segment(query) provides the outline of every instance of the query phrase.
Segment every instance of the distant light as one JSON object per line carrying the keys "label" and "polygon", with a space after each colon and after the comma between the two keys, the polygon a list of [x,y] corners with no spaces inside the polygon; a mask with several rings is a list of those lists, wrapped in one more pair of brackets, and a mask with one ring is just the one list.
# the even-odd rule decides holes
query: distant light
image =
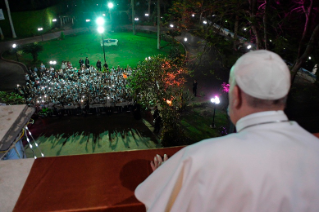
{"label": "distant light", "polygon": [[253,46],[249,45],[248,44],[247,49],[251,49],[251,47]]}
{"label": "distant light", "polygon": [[227,22],[227,20],[224,21]]}
{"label": "distant light", "polygon": [[13,45],[12,43],[12,48],[16,48],[17,46],[18,45],[14,43]]}
{"label": "distant light", "polygon": [[101,15],[105,16],[105,14],[103,14]]}
{"label": "distant light", "polygon": [[100,26],[97,28],[97,30],[99,33],[103,33],[105,31],[104,27]]}
{"label": "distant light", "polygon": [[97,6],[99,5],[97,4],[96,4]]}
{"label": "distant light", "polygon": [[138,21],[139,21],[139,18],[136,18],[133,20]]}
{"label": "distant light", "polygon": [[215,98],[211,98],[211,102],[215,104],[219,104],[220,102],[220,100],[218,96],[213,97]]}
{"label": "distant light", "polygon": [[272,42],[271,38],[269,41]]}
{"label": "distant light", "polygon": [[39,26],[38,31],[42,31],[43,29],[44,28],[40,27]]}
{"label": "distant light", "polygon": [[161,19],[163,18],[162,16]]}
{"label": "distant light", "polygon": [[172,24],[170,24],[170,27],[173,28],[175,26]]}
{"label": "distant light", "polygon": [[207,24],[207,20],[206,22],[204,19],[203,24]]}
{"label": "distant light", "polygon": [[145,16],[148,17],[150,15],[147,13],[145,13]]}
{"label": "distant light", "polygon": [[108,8],[111,9],[114,7],[114,4],[111,2],[108,3]]}
{"label": "distant light", "polygon": [[52,19],[52,22],[57,22],[57,19]]}
{"label": "distant light", "polygon": [[307,57],[310,59],[308,60],[311,60],[311,56]]}
{"label": "distant light", "polygon": [[192,14],[192,17],[195,17],[195,14]]}
{"label": "distant light", "polygon": [[186,36],[184,39],[184,40],[186,43],[188,39],[187,38]]}
{"label": "distant light", "polygon": [[244,28],[244,31],[248,30],[246,29],[248,28]]}
{"label": "distant light", "polygon": [[56,65],[57,62],[55,61],[49,61],[49,64],[54,65]]}
{"label": "distant light", "polygon": [[211,16],[214,17],[216,15],[214,14]]}
{"label": "distant light", "polygon": [[97,25],[100,26],[104,25],[105,21],[103,17],[98,17],[96,20]]}
{"label": "distant light", "polygon": [[90,22],[91,20],[90,19],[86,19],[86,22]]}
{"label": "distant light", "polygon": [[151,58],[152,57],[148,57],[149,61]]}

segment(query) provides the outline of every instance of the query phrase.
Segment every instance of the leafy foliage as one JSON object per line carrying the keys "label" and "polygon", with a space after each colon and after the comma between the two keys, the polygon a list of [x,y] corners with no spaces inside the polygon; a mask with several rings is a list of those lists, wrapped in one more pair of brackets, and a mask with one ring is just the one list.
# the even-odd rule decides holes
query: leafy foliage
{"label": "leafy foliage", "polygon": [[38,53],[42,51],[43,51],[43,46],[39,45],[36,41],[35,43],[28,44],[23,46],[22,49],[24,53],[28,53],[32,55],[33,59],[34,62],[38,60]]}
{"label": "leafy foliage", "polygon": [[12,92],[11,93],[3,91],[0,91],[0,103],[5,103],[11,105],[20,104],[24,104],[25,102],[24,98],[17,94]]}
{"label": "leafy foliage", "polygon": [[60,39],[62,40],[66,39],[65,38],[64,32],[62,31],[61,30]]}
{"label": "leafy foliage", "polygon": [[171,60],[160,55],[148,58],[137,66],[137,70],[128,78],[129,82],[129,87],[133,92],[138,100],[147,108],[157,105],[160,106],[163,126],[162,135],[162,144],[165,146],[169,146],[181,144],[183,139],[183,133],[180,124],[180,116],[179,112],[183,105],[183,86],[186,81],[185,76],[189,73],[188,70],[178,65],[172,60]]}

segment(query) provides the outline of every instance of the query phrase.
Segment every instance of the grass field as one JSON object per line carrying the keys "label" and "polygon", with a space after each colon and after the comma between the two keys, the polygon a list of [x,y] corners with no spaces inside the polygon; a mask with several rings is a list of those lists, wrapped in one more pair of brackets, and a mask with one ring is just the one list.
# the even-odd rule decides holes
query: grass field
{"label": "grass field", "polygon": [[229,124],[227,118],[227,114],[222,109],[222,107],[217,107],[216,112],[215,118],[215,122],[216,128],[213,129],[209,127],[212,123],[213,117],[213,110],[214,112],[213,105],[209,102],[205,102],[199,103],[193,105],[186,113],[182,114],[181,123],[185,130],[186,135],[190,140],[190,144],[209,138],[218,137],[220,136],[219,128],[224,127],[228,128]]}
{"label": "grass field", "polygon": [[[56,68],[60,67],[62,61],[69,61],[76,67],[80,66],[78,62],[81,57],[84,61],[86,56],[90,59],[90,64],[95,66],[98,59],[100,59],[103,63],[103,49],[100,44],[101,36],[97,33],[87,33],[83,34],[68,36],[63,40],[58,40],[58,39],[42,42],[39,43],[43,46],[43,51],[39,53],[38,62],[34,64],[32,62],[32,58],[31,54],[23,54],[19,56],[19,60],[29,66],[34,66],[35,65],[39,66],[42,61],[48,68],[50,60],[56,60],[57,62]],[[136,67],[137,63],[147,57],[160,54],[164,55],[168,55],[172,45],[165,41],[161,41],[161,49],[157,51],[156,34],[152,33],[138,33],[134,36],[131,32],[115,32],[113,33],[106,33],[103,38],[110,38],[119,40],[118,46],[105,46],[106,61],[109,66],[115,66],[119,65],[122,67],[129,65],[132,67]],[[5,58],[13,60],[16,60],[15,55],[6,54]],[[181,50],[184,51],[182,46],[180,46]]]}

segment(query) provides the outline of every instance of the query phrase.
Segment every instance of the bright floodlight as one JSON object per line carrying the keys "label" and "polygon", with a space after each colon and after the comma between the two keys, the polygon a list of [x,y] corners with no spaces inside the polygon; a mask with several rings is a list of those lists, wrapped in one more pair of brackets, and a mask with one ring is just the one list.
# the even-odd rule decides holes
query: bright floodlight
{"label": "bright floodlight", "polygon": [[40,27],[39,26],[38,31],[42,31],[43,29],[44,28]]}
{"label": "bright floodlight", "polygon": [[55,61],[49,61],[49,64],[52,65],[56,65],[57,62]]}
{"label": "bright floodlight", "polygon": [[108,8],[112,9],[114,6],[115,5],[111,2],[108,3]]}
{"label": "bright floodlight", "polygon": [[86,19],[86,22],[90,22],[91,20],[90,19]]}
{"label": "bright floodlight", "polygon": [[138,21],[139,21],[139,18],[136,18],[133,20]]}
{"label": "bright floodlight", "polygon": [[248,44],[247,49],[251,49],[251,47],[253,46],[249,45]]}
{"label": "bright floodlight", "polygon": [[145,16],[148,17],[150,15],[147,13],[145,13]]}
{"label": "bright floodlight", "polygon": [[192,17],[195,17],[195,14],[192,14]]}
{"label": "bright floodlight", "polygon": [[52,22],[57,22],[57,19],[52,19]]}
{"label": "bright floodlight", "polygon": [[96,20],[97,25],[100,26],[104,25],[105,21],[103,17],[98,17]]}
{"label": "bright floodlight", "polygon": [[309,60],[311,60],[311,56],[309,56]]}
{"label": "bright floodlight", "polygon": [[17,46],[17,44],[13,44],[12,47],[12,48],[16,48]]}
{"label": "bright floodlight", "polygon": [[248,30],[246,29],[248,28],[244,28],[244,31]]}
{"label": "bright floodlight", "polygon": [[215,98],[211,98],[211,102],[215,104],[219,104],[220,102],[220,100],[218,96],[213,97]]}
{"label": "bright floodlight", "polygon": [[99,33],[103,33],[105,29],[103,28],[105,27],[99,26],[97,29],[97,30]]}
{"label": "bright floodlight", "polygon": [[188,39],[185,37],[184,40],[186,43]]}
{"label": "bright floodlight", "polygon": [[206,22],[204,19],[203,24],[207,24],[207,20]]}
{"label": "bright floodlight", "polygon": [[172,24],[170,24],[170,27],[173,28],[175,26]]}

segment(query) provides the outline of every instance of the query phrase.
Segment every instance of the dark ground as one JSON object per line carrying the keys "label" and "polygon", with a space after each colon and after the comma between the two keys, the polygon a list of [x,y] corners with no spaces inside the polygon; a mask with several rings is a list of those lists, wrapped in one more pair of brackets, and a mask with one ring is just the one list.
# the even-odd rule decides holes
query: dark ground
{"label": "dark ground", "polygon": [[146,127],[142,120],[135,120],[131,113],[122,112],[122,113],[109,115],[89,115],[85,117],[83,115],[79,116],[70,116],[37,118],[34,125],[28,125],[35,139],[37,139],[40,135],[44,135],[46,137],[54,136],[63,134],[62,138],[67,138],[75,134],[81,134],[83,131],[85,136],[88,136],[89,134],[93,134],[93,140],[95,143],[100,134],[106,131],[109,131],[111,135],[115,132],[121,132],[124,134],[132,130],[133,129],[138,131],[144,137],[149,137],[152,141],[156,141],[157,139],[147,126]]}

